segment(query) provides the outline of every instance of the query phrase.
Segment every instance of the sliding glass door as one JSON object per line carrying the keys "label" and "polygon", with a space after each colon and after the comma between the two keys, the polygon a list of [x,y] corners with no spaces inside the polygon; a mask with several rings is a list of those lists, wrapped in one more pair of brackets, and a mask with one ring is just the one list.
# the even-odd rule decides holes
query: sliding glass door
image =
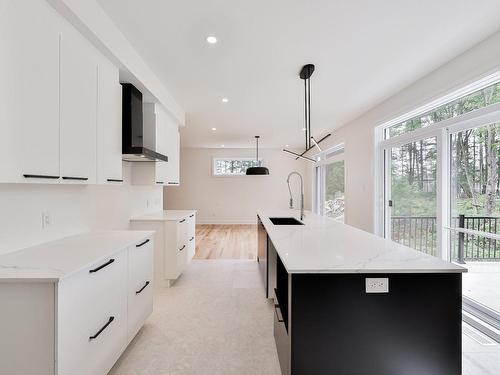
{"label": "sliding glass door", "polygon": [[392,240],[429,254],[436,255],[437,241],[436,231],[437,223],[437,202],[436,189],[437,167],[437,146],[436,137],[431,137],[389,148],[387,154],[389,156],[387,172],[388,224],[388,235]]}
{"label": "sliding glass door", "polygon": [[466,127],[451,128],[449,133],[451,158],[450,169],[450,182],[450,260],[463,264],[469,271],[463,278],[463,289],[465,306],[472,311],[476,310],[500,318],[500,162],[500,123],[496,122],[470,128]]}

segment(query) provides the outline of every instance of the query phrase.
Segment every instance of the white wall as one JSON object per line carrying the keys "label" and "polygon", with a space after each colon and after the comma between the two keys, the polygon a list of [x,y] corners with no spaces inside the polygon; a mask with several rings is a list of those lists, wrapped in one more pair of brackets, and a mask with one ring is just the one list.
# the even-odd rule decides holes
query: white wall
{"label": "white wall", "polygon": [[[375,207],[375,171],[374,163],[375,151],[375,127],[385,122],[453,91],[500,69],[500,31],[476,46],[377,106],[373,108],[360,117],[337,130],[328,142],[330,146],[345,142],[346,188],[346,223],[371,232],[375,229],[374,211]],[[308,176],[312,175],[311,169]]]}
{"label": "white wall", "polygon": [[[271,175],[263,176],[248,176],[216,177],[212,176],[212,157],[255,157],[255,150],[249,149],[219,149],[197,148],[182,148],[181,153],[181,185],[177,187],[169,187],[164,191],[168,192],[164,199],[165,207],[169,209],[198,209],[197,223],[227,223],[236,224],[256,222],[256,211],[261,208],[268,209],[288,209],[289,195],[286,180],[288,173],[295,170],[304,175],[306,168],[304,161],[298,161],[279,150],[264,149],[259,151],[264,166],[268,167]],[[292,186],[296,207],[299,207],[299,195],[300,187],[298,177],[293,177]]]}
{"label": "white wall", "polygon": [[[0,184],[0,254],[70,235],[93,230],[128,229],[130,217],[149,212],[161,210],[163,205],[162,187],[150,186],[131,186],[128,182],[130,178],[130,163],[124,163],[124,175],[125,183],[121,186],[107,186],[91,185],[85,186],[26,184]],[[43,230],[41,216],[43,212],[48,212],[52,223]]]}

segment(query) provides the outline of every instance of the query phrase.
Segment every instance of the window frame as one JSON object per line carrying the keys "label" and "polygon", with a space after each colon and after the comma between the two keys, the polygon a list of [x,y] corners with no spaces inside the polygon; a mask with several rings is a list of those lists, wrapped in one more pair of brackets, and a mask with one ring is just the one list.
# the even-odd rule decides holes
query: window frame
{"label": "window frame", "polygon": [[[212,177],[237,177],[246,176],[246,174],[244,173],[222,174],[216,174],[216,162],[219,160],[243,161],[255,161],[255,158],[251,157],[223,157],[216,156],[212,157]],[[259,165],[261,166],[263,165],[263,161],[261,158],[259,161]]]}
{"label": "window frame", "polygon": [[[390,138],[384,140],[386,127],[394,125],[392,121],[379,127],[378,136],[379,141],[376,150],[376,158],[378,174],[376,178],[377,203],[375,208],[377,227],[377,234],[390,239],[390,215],[388,215],[388,200],[390,196],[390,177],[388,172],[390,160],[388,156],[392,147],[397,147],[431,137],[436,137],[437,145],[436,212],[436,223],[437,227],[436,236],[437,241],[436,248],[437,253],[442,259],[450,261],[450,254],[449,249],[452,231],[463,232],[458,228],[452,228],[450,223],[451,209],[451,196],[450,192],[451,180],[451,144],[450,139],[452,134],[458,132],[480,127],[490,123],[500,122],[500,103],[496,103],[438,123]],[[487,232],[483,236],[491,236]]]}
{"label": "window frame", "polygon": [[[326,166],[334,163],[344,161],[344,200],[345,198],[345,193],[347,189],[347,171],[345,163],[345,146],[343,142],[339,144],[321,152],[314,157],[317,161],[314,167],[314,191],[313,212],[324,217],[324,209],[323,205],[325,197],[325,184]],[[344,208],[344,224],[347,220],[346,210]],[[333,153],[335,154],[328,157],[328,156]]]}

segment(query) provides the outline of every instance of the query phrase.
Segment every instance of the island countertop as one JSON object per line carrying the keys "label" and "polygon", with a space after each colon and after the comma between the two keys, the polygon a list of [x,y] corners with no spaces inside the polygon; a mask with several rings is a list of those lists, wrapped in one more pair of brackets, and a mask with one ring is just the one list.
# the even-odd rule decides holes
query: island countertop
{"label": "island countertop", "polygon": [[289,273],[458,273],[467,272],[465,268],[399,244],[329,218],[307,212],[303,221],[304,225],[274,225],[268,218],[273,217],[293,217],[300,220],[300,213],[296,210],[262,210],[257,213],[282,262]]}

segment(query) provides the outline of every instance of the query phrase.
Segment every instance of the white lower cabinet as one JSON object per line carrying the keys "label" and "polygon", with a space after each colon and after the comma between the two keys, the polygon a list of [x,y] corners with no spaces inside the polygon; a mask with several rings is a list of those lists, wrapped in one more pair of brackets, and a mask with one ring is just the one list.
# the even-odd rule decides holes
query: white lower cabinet
{"label": "white lower cabinet", "polygon": [[92,374],[106,374],[111,368],[127,344],[127,249],[121,252],[97,263],[73,276],[59,283],[58,292],[58,345],[57,358],[59,374],[87,375]]}
{"label": "white lower cabinet", "polygon": [[[27,274],[24,278],[16,274],[15,278],[4,277],[0,274],[0,374],[21,375],[100,375],[107,374],[151,313],[153,306],[153,234],[139,235],[135,232],[127,236],[135,236],[131,245],[121,246],[112,252],[111,241],[116,240],[116,234],[98,236],[98,241],[104,243],[103,250],[97,250],[83,245],[79,251],[72,251],[76,243],[63,239],[61,244],[55,243],[52,248],[35,249],[31,259],[20,253],[18,270]],[[40,278],[44,269],[55,272],[69,264],[75,265],[81,259],[88,259],[88,252],[96,255],[96,261],[85,267],[74,266],[75,271],[55,281],[51,276],[46,280]],[[69,251],[71,260],[48,262],[42,258],[54,256],[54,248],[62,249],[59,254]],[[32,270],[23,265],[42,270],[33,281]],[[118,239],[118,243],[123,243],[123,239]],[[39,254],[47,249],[47,254]]]}
{"label": "white lower cabinet", "polygon": [[195,248],[196,244],[195,233],[196,211],[184,210],[167,210],[158,213],[135,218],[131,220],[131,228],[135,230],[150,230],[155,231],[154,258],[154,274],[155,284],[157,287],[168,286],[180,276],[187,266],[195,254]]}
{"label": "white lower cabinet", "polygon": [[153,309],[153,245],[152,240],[148,239],[128,249],[129,255],[129,268],[127,285],[128,289],[128,314],[127,337],[129,343],[139,330],[148,316],[152,313]]}

